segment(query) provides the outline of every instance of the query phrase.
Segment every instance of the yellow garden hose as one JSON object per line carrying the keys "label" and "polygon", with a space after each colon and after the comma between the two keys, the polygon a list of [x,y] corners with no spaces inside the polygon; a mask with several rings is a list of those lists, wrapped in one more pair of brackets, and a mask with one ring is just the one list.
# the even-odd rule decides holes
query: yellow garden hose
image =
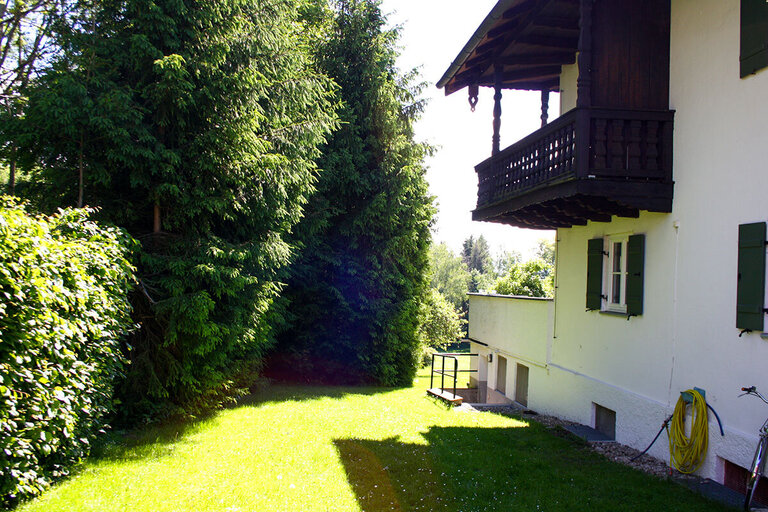
{"label": "yellow garden hose", "polygon": [[[706,401],[700,392],[694,389],[690,389],[680,396],[674,410],[668,431],[670,455],[671,464],[682,473],[689,474],[695,472],[702,464],[706,455],[708,444],[708,418]],[[692,425],[690,437],[686,434],[685,423],[687,404],[683,395],[692,396]]]}

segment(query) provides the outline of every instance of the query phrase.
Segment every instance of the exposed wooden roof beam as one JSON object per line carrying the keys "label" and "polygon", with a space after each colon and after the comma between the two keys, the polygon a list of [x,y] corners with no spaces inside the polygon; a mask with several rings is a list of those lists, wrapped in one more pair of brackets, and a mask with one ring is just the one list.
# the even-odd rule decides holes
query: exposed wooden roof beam
{"label": "exposed wooden roof beam", "polygon": [[[502,87],[508,89],[529,90],[540,90],[557,91],[559,88],[559,77],[541,79],[540,81],[530,80],[525,80],[505,81]],[[448,94],[459,90],[473,83],[486,87],[493,87],[494,83],[492,77],[487,80],[482,80],[478,81],[470,80],[459,82],[455,81],[450,84],[446,85],[446,90]]]}
{"label": "exposed wooden roof beam", "polygon": [[[519,35],[525,34],[530,31],[533,26],[533,21],[537,15],[544,11],[554,0],[529,0],[506,11],[504,17],[518,18],[520,30],[516,33]],[[488,64],[489,65],[493,64],[493,59],[498,58],[500,51],[515,44],[518,38],[517,36],[511,37],[507,31],[505,34],[484,44],[479,46],[476,50],[479,54],[487,51],[494,52]]]}
{"label": "exposed wooden roof beam", "polygon": [[507,38],[502,36],[491,40],[482,44],[477,48],[476,53],[483,54],[483,56],[493,57],[491,55],[486,55],[492,53],[493,51],[506,46],[509,42]]}
{"label": "exposed wooden roof beam", "polygon": [[620,217],[639,218],[639,209],[621,204],[615,201],[609,200],[603,197],[587,196],[580,196],[579,203],[589,208],[598,209],[602,211],[611,212],[612,215],[616,215]]}
{"label": "exposed wooden roof beam", "polygon": [[[556,65],[571,64],[575,63],[575,52],[569,51],[555,51],[546,53],[513,55],[498,58],[497,61],[506,66],[525,65]],[[488,55],[476,57],[467,61],[466,66],[472,68],[488,60]],[[465,72],[455,75],[458,77],[464,76]]]}
{"label": "exposed wooden roof beam", "polygon": [[534,8],[536,4],[536,0],[528,0],[518,5],[511,8],[504,12],[503,18],[508,19],[515,18],[528,13]]}
{"label": "exposed wooden roof beam", "polygon": [[537,26],[541,27],[562,29],[566,30],[579,31],[579,26],[578,19],[565,17],[543,16],[535,19],[533,23]]}
{"label": "exposed wooden roof beam", "polygon": [[575,63],[575,52],[548,52],[550,53],[533,54],[506,56],[499,60],[505,65],[556,65],[571,64]]}
{"label": "exposed wooden roof beam", "polygon": [[533,34],[521,35],[517,40],[518,43],[526,44],[550,48],[567,49],[576,49],[578,44],[578,37],[558,37]]}
{"label": "exposed wooden roof beam", "polygon": [[557,225],[557,227],[569,227],[573,225],[586,225],[589,218],[585,218],[572,215],[565,215],[559,212],[553,207],[545,205],[532,205],[523,209],[523,211],[544,220],[543,224],[548,224]]}
{"label": "exposed wooden roof beam", "polygon": [[588,219],[595,222],[611,222],[611,214],[603,211],[597,211],[591,208],[586,208],[577,204],[567,201],[562,204],[557,204],[553,206],[554,209],[566,215]]}
{"label": "exposed wooden roof beam", "polygon": [[518,80],[508,81],[504,83],[504,88],[510,88],[532,90],[547,90],[551,91],[559,89],[559,77],[552,77],[550,78],[543,78],[540,80]]}
{"label": "exposed wooden roof beam", "polygon": [[552,222],[536,216],[532,216],[529,212],[525,211],[522,215],[518,215],[517,212],[513,214],[503,214],[486,220],[493,222],[533,229],[552,229],[556,227],[572,227],[563,222]]}
{"label": "exposed wooden roof beam", "polygon": [[[538,66],[522,67],[513,71],[503,73],[503,81],[513,81],[522,79],[529,80],[544,77],[552,77],[560,75],[560,65],[553,65],[549,66]],[[455,76],[457,81],[479,81],[481,77],[478,69],[470,69]],[[492,76],[489,80],[493,80]]]}
{"label": "exposed wooden roof beam", "polygon": [[520,80],[525,80],[530,81],[545,78],[559,77],[560,73],[560,66],[540,66],[536,67],[524,68],[516,71],[506,72],[502,74],[503,82],[512,82]]}
{"label": "exposed wooden roof beam", "polygon": [[514,19],[491,29],[486,36],[492,39],[505,34],[508,31],[518,27],[520,24],[520,19]]}

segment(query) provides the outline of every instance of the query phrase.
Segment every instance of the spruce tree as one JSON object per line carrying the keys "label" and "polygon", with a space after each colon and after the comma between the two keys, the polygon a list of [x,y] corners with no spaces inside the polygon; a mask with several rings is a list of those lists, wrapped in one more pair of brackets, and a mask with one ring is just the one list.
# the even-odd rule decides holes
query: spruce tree
{"label": "spruce tree", "polygon": [[324,147],[318,189],[308,205],[306,218],[299,224],[297,240],[303,249],[291,268],[287,292],[289,327],[281,336],[283,352],[292,350],[310,364],[305,367],[308,376],[324,374],[338,380],[374,382],[388,385],[411,384],[419,353],[418,326],[428,284],[426,276],[433,206],[427,190],[423,160],[430,148],[414,141],[413,125],[423,106],[417,98],[419,87],[413,84],[413,74],[402,75],[396,67],[397,31],[388,29],[376,0],[343,0],[335,3],[335,15],[328,37],[317,46],[318,62],[339,87],[341,127]]}
{"label": "spruce tree", "polygon": [[62,27],[57,40],[64,51],[31,91],[25,120],[11,135],[26,151],[29,166],[35,168],[40,203],[49,207],[85,204],[101,207],[100,217],[127,228],[143,245],[138,260],[140,291],[133,300],[140,331],[131,341],[131,375],[123,393],[130,401],[187,403],[220,385],[237,360],[262,353],[271,338],[270,304],[280,290],[276,272],[289,261],[291,249],[285,237],[299,219],[316,174],[317,149],[335,124],[331,82],[315,69],[307,39],[306,2],[283,0],[92,0],[81,2],[80,17]]}

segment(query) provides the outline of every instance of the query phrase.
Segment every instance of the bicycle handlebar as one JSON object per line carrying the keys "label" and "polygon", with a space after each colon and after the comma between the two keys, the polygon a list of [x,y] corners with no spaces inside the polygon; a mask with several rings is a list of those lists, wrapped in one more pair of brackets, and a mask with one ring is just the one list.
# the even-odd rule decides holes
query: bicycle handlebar
{"label": "bicycle handlebar", "polygon": [[757,391],[755,386],[752,386],[748,387],[742,387],[741,390],[745,392],[741,395],[738,396],[742,396],[745,394],[756,396],[761,399],[764,403],[768,404],[768,400],[759,392]]}

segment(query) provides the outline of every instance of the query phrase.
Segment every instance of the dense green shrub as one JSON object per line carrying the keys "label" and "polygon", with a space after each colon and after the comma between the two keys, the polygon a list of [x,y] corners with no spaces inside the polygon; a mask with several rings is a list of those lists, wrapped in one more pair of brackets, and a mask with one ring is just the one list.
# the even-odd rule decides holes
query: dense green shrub
{"label": "dense green shrub", "polygon": [[91,439],[104,425],[105,415],[113,410],[113,384],[123,370],[124,360],[120,343],[131,327],[128,293],[133,281],[133,269],[127,258],[133,241],[117,228],[101,227],[89,220],[87,210],[64,210],[51,217],[32,216],[18,203],[8,198],[0,198],[0,503],[7,505],[20,498],[37,494],[55,477],[66,474],[69,466],[88,453]]}

